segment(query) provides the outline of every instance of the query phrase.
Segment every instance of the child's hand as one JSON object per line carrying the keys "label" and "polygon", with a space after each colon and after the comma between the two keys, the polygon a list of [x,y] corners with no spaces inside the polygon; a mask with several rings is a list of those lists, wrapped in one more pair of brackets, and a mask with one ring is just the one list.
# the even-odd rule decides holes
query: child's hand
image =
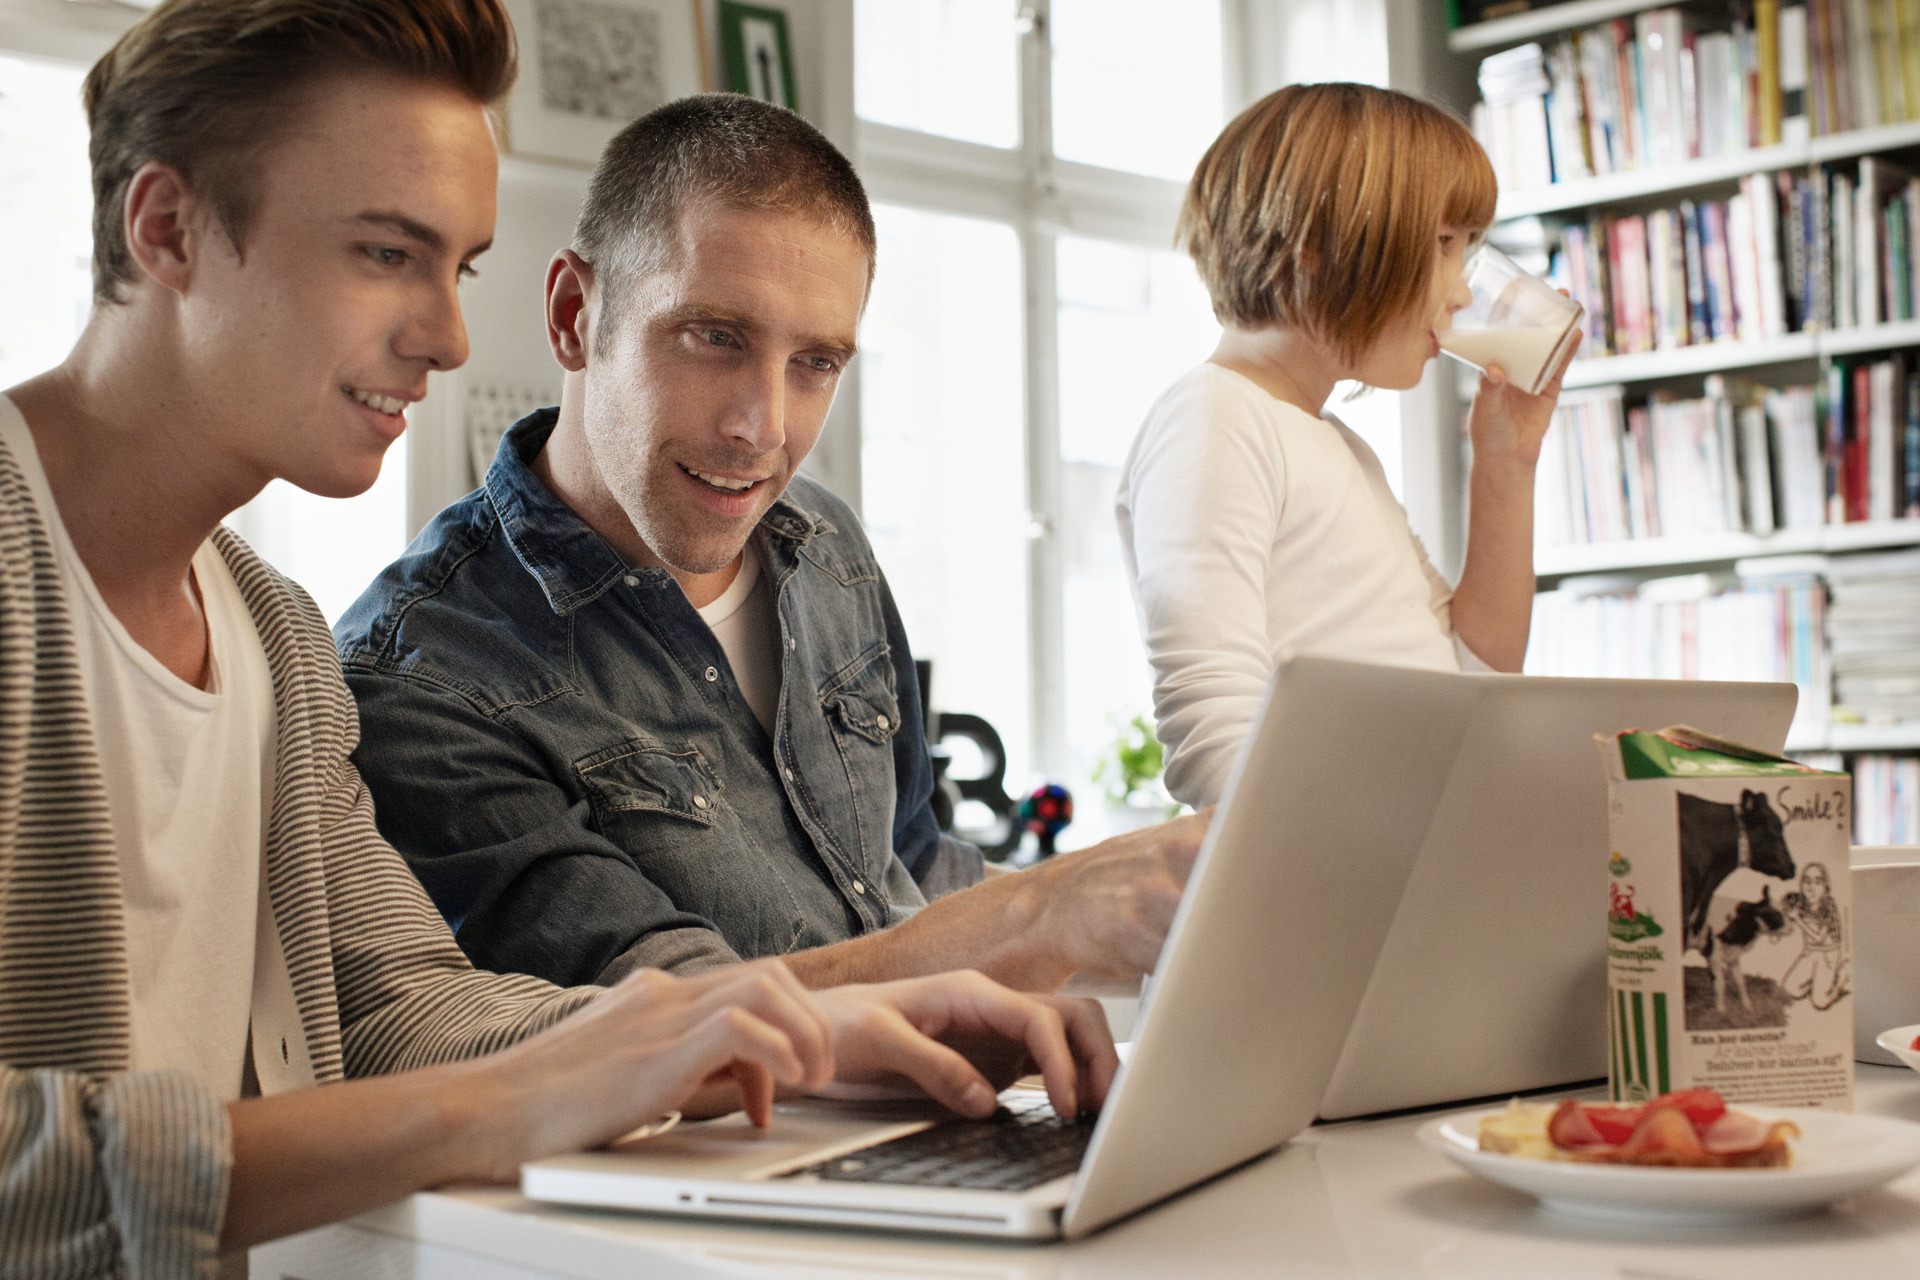
{"label": "child's hand", "polygon": [[1467,424],[1477,466],[1483,458],[1490,463],[1513,463],[1531,470],[1537,463],[1539,452],[1562,386],[1562,379],[1584,336],[1568,349],[1540,394],[1531,396],[1507,381],[1504,369],[1491,365],[1480,381]]}

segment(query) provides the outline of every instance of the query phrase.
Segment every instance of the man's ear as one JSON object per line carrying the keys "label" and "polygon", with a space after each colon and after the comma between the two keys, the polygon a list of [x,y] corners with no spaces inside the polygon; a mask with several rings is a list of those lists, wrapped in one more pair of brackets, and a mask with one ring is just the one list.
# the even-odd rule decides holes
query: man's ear
{"label": "man's ear", "polygon": [[137,169],[126,186],[122,232],[132,258],[149,277],[173,292],[183,292],[191,278],[194,256],[207,241],[198,231],[205,223],[201,206],[184,176],[175,167],[150,160]]}
{"label": "man's ear", "polygon": [[570,249],[560,249],[550,263],[545,282],[545,317],[550,348],[559,364],[569,372],[581,372],[587,365],[590,316],[586,298],[593,283],[593,267]]}

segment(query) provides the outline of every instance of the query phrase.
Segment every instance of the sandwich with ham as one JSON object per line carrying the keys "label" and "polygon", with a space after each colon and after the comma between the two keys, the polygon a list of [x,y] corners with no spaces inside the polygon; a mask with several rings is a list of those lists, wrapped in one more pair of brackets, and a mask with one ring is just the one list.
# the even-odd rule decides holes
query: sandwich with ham
{"label": "sandwich with ham", "polygon": [[1800,1135],[1792,1122],[1764,1119],[1727,1108],[1723,1099],[1712,1090],[1696,1089],[1666,1094],[1640,1105],[1588,1104],[1569,1099],[1556,1104],[1512,1101],[1506,1110],[1481,1121],[1479,1149],[1526,1158],[1669,1168],[1786,1168],[1791,1162],[1790,1140]]}

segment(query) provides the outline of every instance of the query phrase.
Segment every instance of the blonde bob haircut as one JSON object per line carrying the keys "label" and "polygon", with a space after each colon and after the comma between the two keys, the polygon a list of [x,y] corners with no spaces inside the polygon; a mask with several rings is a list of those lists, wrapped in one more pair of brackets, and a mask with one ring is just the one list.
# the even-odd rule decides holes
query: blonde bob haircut
{"label": "blonde bob haircut", "polygon": [[1457,116],[1404,94],[1359,84],[1327,83],[1288,86],[1262,99],[1229,123],[1202,158],[1185,193],[1176,239],[1194,259],[1221,323],[1250,329],[1280,324],[1300,329],[1345,361],[1357,360],[1396,318],[1418,308],[1426,297],[1443,224],[1480,234],[1493,220],[1497,183],[1483,150]]}

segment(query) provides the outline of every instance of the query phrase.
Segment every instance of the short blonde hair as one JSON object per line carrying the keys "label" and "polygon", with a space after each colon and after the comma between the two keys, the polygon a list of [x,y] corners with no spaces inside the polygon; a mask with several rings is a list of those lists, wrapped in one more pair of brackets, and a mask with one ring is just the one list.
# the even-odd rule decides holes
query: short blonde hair
{"label": "short blonde hair", "polygon": [[1492,222],[1498,185],[1486,156],[1464,124],[1447,110],[1403,94],[1357,83],[1292,85],[1267,96],[1229,123],[1205,154],[1190,181],[1178,223],[1177,240],[1193,257],[1221,323],[1254,328],[1276,323],[1297,327],[1350,361],[1365,352],[1389,323],[1418,305],[1427,291],[1442,224],[1480,233]]}

